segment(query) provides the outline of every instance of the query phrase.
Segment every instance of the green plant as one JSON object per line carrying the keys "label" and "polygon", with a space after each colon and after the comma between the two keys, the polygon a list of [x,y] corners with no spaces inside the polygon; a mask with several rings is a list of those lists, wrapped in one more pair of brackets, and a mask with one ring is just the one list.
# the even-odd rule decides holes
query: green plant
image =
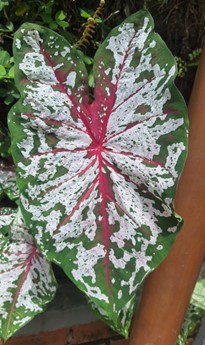
{"label": "green plant", "polygon": [[193,50],[192,52],[188,54],[188,60],[186,61],[184,60],[180,57],[175,57],[176,63],[177,61],[178,69],[178,76],[183,79],[189,69],[192,67],[198,66],[200,56],[201,56],[202,49],[200,48],[197,49]]}
{"label": "green plant", "polygon": [[205,263],[202,268],[201,273],[195,287],[193,292],[188,310],[185,318],[179,335],[177,344],[180,345],[186,345],[189,338],[190,337],[195,333],[198,326],[199,326],[200,322],[201,319],[204,314],[205,308],[205,278],[203,278],[203,274],[205,265]]}
{"label": "green plant", "polygon": [[5,50],[0,50],[0,79],[13,79],[14,77],[14,70],[13,61],[13,57],[10,57],[10,54]]}
{"label": "green plant", "polygon": [[[54,262],[61,266],[69,278],[85,293],[96,312],[113,328],[127,337],[132,316],[137,289],[148,273],[155,269],[167,254],[182,224],[181,218],[175,213],[173,204],[177,183],[186,157],[187,131],[186,105],[174,84],[176,68],[174,59],[162,40],[153,30],[153,20],[147,11],[142,10],[131,16],[112,31],[98,49],[93,61],[94,99],[91,103],[87,82],[87,71],[84,63],[86,59],[80,51],[68,43],[63,37],[48,29],[34,24],[25,24],[15,33],[14,45],[15,81],[21,97],[10,111],[9,126],[12,138],[12,155],[16,166],[17,182],[20,194],[20,210],[11,212],[12,218],[2,216],[3,223],[1,236],[0,269],[3,277],[0,281],[1,300],[0,321],[1,336],[5,340],[26,323],[48,303],[55,294],[56,284],[49,262]],[[31,291],[26,289],[29,276]],[[12,273],[8,280],[8,271]]]}

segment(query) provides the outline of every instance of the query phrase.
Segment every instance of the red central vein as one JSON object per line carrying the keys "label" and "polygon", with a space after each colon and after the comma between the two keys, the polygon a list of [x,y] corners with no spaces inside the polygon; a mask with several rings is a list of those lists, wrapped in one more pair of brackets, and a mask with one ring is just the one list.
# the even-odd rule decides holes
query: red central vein
{"label": "red central vein", "polygon": [[103,160],[102,155],[101,148],[100,146],[98,151],[99,171],[99,188],[102,198],[101,208],[102,216],[103,227],[104,241],[106,253],[105,256],[105,267],[106,279],[109,293],[111,302],[112,303],[113,296],[112,291],[111,284],[111,280],[109,268],[109,249],[110,251],[109,240],[110,234],[108,221],[107,217],[106,206],[106,189],[105,189],[107,181],[106,182],[105,176],[103,172]]}
{"label": "red central vein", "polygon": [[9,313],[8,321],[6,331],[7,334],[10,326],[12,316],[16,302],[20,293],[22,287],[29,273],[32,263],[34,257],[35,257],[37,250],[38,249],[34,246],[33,245],[31,254],[29,256],[22,265],[22,266],[25,265],[27,266],[20,279],[19,284],[14,296]]}
{"label": "red central vein", "polygon": [[[86,128],[88,133],[90,137],[94,140],[94,137],[90,128],[89,122],[88,121],[84,115],[83,116],[82,112],[78,111],[76,102],[74,101],[74,97],[71,95],[69,95],[64,85],[60,79],[59,80],[58,74],[54,69],[53,64],[48,55],[44,49],[45,48],[40,48],[40,50],[45,59],[50,67],[51,67],[56,78],[59,84],[59,87],[62,92],[66,95],[73,105],[73,108],[74,106],[76,112]],[[86,110],[87,113],[87,110],[84,106],[84,111]],[[81,110],[82,108],[82,103],[81,105]]]}

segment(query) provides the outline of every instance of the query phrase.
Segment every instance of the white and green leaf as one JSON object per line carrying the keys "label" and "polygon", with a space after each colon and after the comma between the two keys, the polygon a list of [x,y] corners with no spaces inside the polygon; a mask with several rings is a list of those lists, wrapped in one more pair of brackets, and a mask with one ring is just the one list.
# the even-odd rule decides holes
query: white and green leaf
{"label": "white and green leaf", "polygon": [[15,169],[14,165],[2,159],[0,159],[0,198],[6,195],[12,200],[17,202],[19,198],[19,191],[18,187],[16,183],[16,176]]}
{"label": "white and green leaf", "polygon": [[196,283],[192,296],[191,300],[191,304],[195,305],[195,306],[200,308],[204,310],[205,310],[205,279],[201,279]]}
{"label": "white and green leaf", "polygon": [[[54,297],[56,289],[56,282],[50,265],[38,250],[35,245],[32,237],[25,226],[21,213],[18,211],[12,225],[9,218],[5,218],[5,224],[8,220],[8,226],[10,225],[9,237],[5,237],[0,228],[0,337],[5,340],[12,336],[16,331],[27,323],[36,315],[44,310],[46,306]],[[0,218],[4,216],[2,214]]]}
{"label": "white and green leaf", "polygon": [[9,207],[3,207],[1,208],[0,209],[0,233],[7,236],[10,235],[10,229],[13,222],[16,216],[17,210],[13,208]]}
{"label": "white and green leaf", "polygon": [[188,309],[184,320],[177,340],[177,345],[186,345],[188,341],[189,337],[191,337],[195,331],[204,313],[204,310],[192,304],[190,304]]}
{"label": "white and green leaf", "polygon": [[100,46],[94,58],[93,73],[95,82],[94,101],[89,103],[86,68],[81,53],[70,45],[65,39],[52,31],[34,24],[24,24],[16,33],[14,43],[14,52],[16,84],[21,94],[21,99],[12,109],[9,116],[9,125],[12,136],[12,153],[17,169],[17,181],[21,194],[21,207],[27,224],[31,228],[39,249],[51,260],[59,264],[80,289],[85,292],[101,314],[103,319],[119,332],[127,337],[138,286],[149,272],[156,268],[167,254],[182,224],[181,218],[174,211],[174,199],[178,180],[181,173],[186,155],[188,121],[186,106],[174,83],[176,72],[175,60],[162,40],[154,31],[153,20],[147,11],[142,10],[128,18],[120,25],[114,29]]}

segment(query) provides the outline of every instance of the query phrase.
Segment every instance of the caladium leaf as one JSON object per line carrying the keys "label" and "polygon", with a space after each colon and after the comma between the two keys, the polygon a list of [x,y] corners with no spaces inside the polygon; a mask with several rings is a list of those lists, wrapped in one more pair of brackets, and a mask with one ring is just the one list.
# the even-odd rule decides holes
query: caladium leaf
{"label": "caladium leaf", "polygon": [[17,210],[9,207],[3,207],[1,208],[0,209],[0,233],[4,235],[9,235],[10,233],[11,224],[12,224],[16,216]]}
{"label": "caladium leaf", "polygon": [[0,197],[6,195],[12,200],[17,202],[17,201],[19,197],[19,191],[18,187],[16,183],[16,174],[15,172],[14,165],[11,164],[2,159],[0,159]]}
{"label": "caladium leaf", "polygon": [[[15,332],[31,320],[36,315],[44,310],[47,303],[53,299],[56,289],[56,282],[51,268],[48,262],[37,249],[30,234],[25,226],[21,213],[18,212],[10,228],[10,238],[5,237],[0,230],[0,337],[6,340]],[[7,221],[10,225],[10,220]]]}
{"label": "caladium leaf", "polygon": [[193,292],[191,300],[191,304],[195,305],[195,306],[200,308],[204,310],[205,310],[205,278],[203,279],[202,279],[197,282]]}
{"label": "caladium leaf", "polygon": [[193,334],[196,330],[197,332],[197,326],[199,326],[200,319],[201,319],[204,314],[204,310],[192,304],[190,304],[188,309],[184,320],[177,340],[177,345],[187,345],[189,344],[188,339],[189,341],[189,337],[193,337]]}
{"label": "caladium leaf", "polygon": [[186,154],[187,134],[186,106],[181,96],[174,85],[176,71],[174,59],[162,40],[154,31],[152,18],[147,11],[142,10],[128,18],[119,26],[112,30],[95,55],[93,69],[95,81],[94,100],[91,104],[88,99],[87,72],[80,53],[59,35],[45,28],[32,24],[24,24],[15,34],[14,49],[16,83],[22,98],[10,111],[9,124],[13,140],[12,151],[17,168],[17,179],[21,194],[21,206],[27,224],[31,226],[38,246],[47,257],[59,264],[80,289],[85,292],[101,314],[104,320],[109,322],[117,331],[127,336],[134,304],[137,288],[147,274],[155,268],[167,254],[182,223],[181,218],[175,214],[173,203],[177,182],[182,170]]}

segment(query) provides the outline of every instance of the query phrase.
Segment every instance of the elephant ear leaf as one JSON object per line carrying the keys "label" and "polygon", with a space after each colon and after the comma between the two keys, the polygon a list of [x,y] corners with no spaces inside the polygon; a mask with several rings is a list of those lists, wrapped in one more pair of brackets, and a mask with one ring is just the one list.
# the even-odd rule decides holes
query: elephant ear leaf
{"label": "elephant ear leaf", "polygon": [[[1,225],[4,224],[0,230],[0,307],[0,337],[5,341],[18,330],[32,319],[36,315],[44,310],[48,302],[52,300],[55,294],[56,288],[56,282],[49,263],[37,249],[30,234],[25,226],[21,213],[17,212],[14,220],[11,225],[8,217],[7,212],[4,210],[1,215]],[[10,226],[9,233],[9,237],[5,236],[1,233],[5,227],[6,221]],[[3,213],[5,214],[5,220],[3,223]]]}
{"label": "elephant ear leaf", "polygon": [[1,208],[0,209],[0,233],[6,236],[10,235],[10,229],[13,222],[16,216],[16,209],[14,209],[10,207],[3,207]]}
{"label": "elephant ear leaf", "polygon": [[128,18],[120,25],[114,29],[100,46],[94,58],[93,71],[95,81],[94,100],[91,104],[88,97],[87,74],[81,54],[59,35],[45,28],[32,24],[26,24],[17,31],[14,42],[14,50],[16,82],[22,98],[10,111],[9,124],[12,137],[12,152],[17,168],[17,180],[21,195],[21,204],[26,223],[31,227],[38,247],[49,259],[59,264],[80,289],[84,291],[103,319],[119,332],[127,336],[131,320],[137,288],[147,274],[157,267],[167,254],[182,223],[181,218],[175,214],[173,203],[178,179],[181,173],[186,155],[187,135],[187,113],[185,104],[174,84],[176,69],[174,59],[162,40],[154,31],[153,20],[147,11],[142,10]]}

